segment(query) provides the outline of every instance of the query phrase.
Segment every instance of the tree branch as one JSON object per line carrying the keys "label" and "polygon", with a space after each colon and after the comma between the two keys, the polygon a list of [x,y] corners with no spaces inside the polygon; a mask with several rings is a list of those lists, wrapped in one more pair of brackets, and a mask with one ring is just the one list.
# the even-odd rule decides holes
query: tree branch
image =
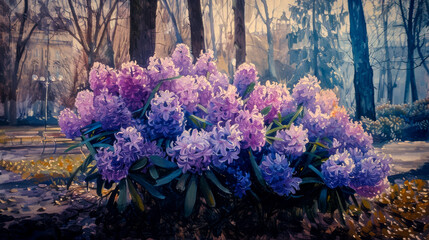
{"label": "tree branch", "polygon": [[68,0],[68,3],[72,13],[72,15],[79,37],[81,40],[80,42],[85,52],[89,53],[89,45],[88,47],[85,43],[85,39],[83,35],[83,33],[78,21],[78,17],[76,13],[75,9],[71,0]]}

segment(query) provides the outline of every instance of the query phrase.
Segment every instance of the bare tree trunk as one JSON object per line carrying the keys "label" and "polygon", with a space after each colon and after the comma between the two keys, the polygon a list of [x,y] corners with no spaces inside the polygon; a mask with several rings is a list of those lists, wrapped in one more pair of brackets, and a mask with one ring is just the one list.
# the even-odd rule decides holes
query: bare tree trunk
{"label": "bare tree trunk", "polygon": [[404,98],[404,103],[407,103],[409,98],[409,89],[411,86],[411,94],[412,102],[417,101],[418,99],[417,87],[416,84],[414,66],[414,51],[416,47],[415,39],[416,35],[416,25],[419,18],[421,14],[421,7],[420,3],[417,7],[415,16],[414,17],[415,4],[415,0],[410,0],[408,10],[408,18],[405,17],[405,12],[403,7],[402,0],[399,0],[399,6],[403,22],[403,26],[405,30],[407,37],[407,71],[405,87]]}
{"label": "bare tree trunk", "polygon": [[32,34],[39,23],[35,23],[29,31],[29,32],[25,38],[24,33],[26,32],[25,27],[28,16],[28,12],[29,8],[28,4],[28,0],[24,0],[24,7],[22,15],[22,19],[20,19],[19,23],[20,25],[18,35],[16,42],[15,57],[13,66],[13,70],[11,78],[12,81],[10,85],[9,92],[9,98],[10,102],[9,109],[9,123],[13,125],[17,124],[17,92],[20,78],[18,76],[19,68],[21,60],[28,42]]}
{"label": "bare tree trunk", "polygon": [[156,36],[156,18],[157,0],[131,0],[130,3],[130,56],[131,60],[136,60],[138,64],[143,66],[147,66],[149,58],[154,55],[155,50]]}
{"label": "bare tree trunk", "polygon": [[379,79],[377,98],[377,102],[380,102],[384,97],[384,82],[383,77],[385,74],[385,69],[381,68],[379,71]]}
{"label": "bare tree trunk", "polygon": [[[162,2],[168,13],[172,22],[173,27],[175,32],[176,40],[176,44],[183,43],[183,41],[182,37],[178,28],[176,19],[170,8],[169,4],[168,4],[167,0],[162,0]],[[179,8],[179,6],[176,7]]]}
{"label": "bare tree trunk", "polygon": [[318,35],[315,22],[316,14],[315,10],[316,8],[315,3],[316,5],[316,0],[313,0],[312,19],[313,37],[313,56],[312,67],[314,72],[314,76],[318,78],[319,78],[318,67]]}
{"label": "bare tree trunk", "polygon": [[246,45],[245,24],[245,0],[235,0],[234,5],[234,10],[235,32],[235,38],[234,45],[236,49],[236,68],[237,68],[243,63],[246,61]]}
{"label": "bare tree trunk", "polygon": [[268,64],[269,74],[271,78],[275,78],[272,80],[277,80],[277,75],[274,60],[274,53],[273,38],[271,30],[271,23],[273,18],[271,17],[272,18],[269,17],[267,1],[265,0],[261,0],[264,6],[265,18],[265,20],[263,17],[261,13],[257,3],[256,0],[255,0],[256,8],[263,21],[266,26],[267,32],[268,53],[267,55],[268,59]]}
{"label": "bare tree trunk", "polygon": [[387,97],[390,104],[393,104],[393,82],[390,61],[390,55],[387,37],[388,29],[388,16],[389,10],[385,5],[385,0],[382,0],[382,4],[383,24],[384,41],[385,57],[386,64],[387,82]]}
{"label": "bare tree trunk", "polygon": [[361,117],[367,117],[375,121],[374,87],[373,82],[373,71],[370,65],[369,58],[368,42],[366,26],[362,2],[361,0],[348,0],[348,5],[350,17],[350,33],[354,63],[354,82],[356,106],[356,118],[361,120]]}
{"label": "bare tree trunk", "polygon": [[194,62],[198,58],[201,52],[201,51],[205,51],[204,42],[204,28],[202,18],[201,8],[201,4],[200,0],[188,0],[188,8],[190,25],[191,33],[191,48],[192,54],[194,57]]}
{"label": "bare tree trunk", "polygon": [[217,55],[216,40],[215,35],[214,24],[213,7],[213,0],[209,0],[209,10],[210,28],[210,32],[212,44],[213,52],[214,52],[214,56],[216,59]]}

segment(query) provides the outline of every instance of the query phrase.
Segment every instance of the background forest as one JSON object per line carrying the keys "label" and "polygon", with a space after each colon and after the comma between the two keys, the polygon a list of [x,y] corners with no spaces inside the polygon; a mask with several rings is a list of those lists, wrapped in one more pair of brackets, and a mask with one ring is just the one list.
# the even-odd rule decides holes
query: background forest
{"label": "background forest", "polygon": [[[78,90],[88,88],[88,74],[94,63],[98,61],[113,67],[120,67],[122,63],[133,60],[144,66],[154,53],[159,57],[170,56],[177,43],[191,45],[195,59],[201,50],[212,49],[219,69],[231,76],[242,61],[255,64],[262,82],[268,80],[283,82],[290,88],[304,75],[313,74],[319,78],[323,87],[333,89],[340,99],[340,103],[352,112],[356,109],[354,78],[354,62],[366,62],[365,58],[355,59],[352,47],[351,26],[366,26],[369,67],[373,70],[372,79],[365,77],[368,84],[362,85],[362,93],[374,91],[374,99],[376,106],[384,103],[403,104],[428,97],[429,62],[429,0],[366,0],[362,1],[329,0],[325,1],[305,0],[286,1],[274,0],[212,0],[190,1],[172,0],[146,1],[102,0],[91,1],[77,0],[1,0],[0,5],[0,101],[1,123],[43,123],[45,108],[44,100],[48,98],[48,123],[55,123],[59,111],[65,107],[72,107]],[[362,4],[365,19],[351,17],[349,3]],[[45,97],[46,83],[42,82],[41,78],[53,80]],[[197,29],[193,35],[191,28]]]}

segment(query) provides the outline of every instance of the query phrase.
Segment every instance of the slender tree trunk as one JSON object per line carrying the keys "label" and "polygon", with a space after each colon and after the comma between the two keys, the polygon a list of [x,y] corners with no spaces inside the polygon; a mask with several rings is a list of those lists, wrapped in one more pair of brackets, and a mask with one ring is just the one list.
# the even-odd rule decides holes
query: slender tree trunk
{"label": "slender tree trunk", "polygon": [[373,71],[370,65],[369,58],[368,42],[366,26],[362,2],[361,0],[348,0],[348,5],[350,17],[350,33],[354,63],[354,82],[356,106],[356,118],[361,120],[361,117],[367,117],[375,121],[374,87],[373,82]]}
{"label": "slender tree trunk", "polygon": [[379,82],[378,87],[377,102],[380,102],[384,97],[384,82],[383,77],[385,73],[385,69],[380,69],[379,74]]}
{"label": "slender tree trunk", "polygon": [[268,6],[266,0],[262,0],[263,5],[264,3],[264,8],[266,17],[265,24],[267,29],[267,33],[268,53],[268,66],[270,77],[275,78],[271,80],[277,80],[277,76],[274,59],[274,47],[273,38],[271,30],[271,24],[272,18],[269,17],[268,8]]}
{"label": "slender tree trunk", "polygon": [[388,30],[388,17],[389,11],[386,7],[385,4],[385,0],[382,0],[382,4],[383,24],[384,41],[385,57],[386,64],[387,82],[387,97],[390,104],[393,104],[393,83],[390,60],[390,55],[387,36]]}
{"label": "slender tree trunk", "polygon": [[235,38],[234,45],[236,49],[236,68],[237,68],[243,63],[246,61],[246,45],[245,24],[245,0],[235,0],[234,5],[234,11],[235,33]]}
{"label": "slender tree trunk", "polygon": [[213,7],[213,0],[209,0],[209,10],[210,28],[210,32],[212,45],[212,49],[214,53],[214,57],[217,58],[217,52],[216,41],[214,25]]}
{"label": "slender tree trunk", "polygon": [[408,46],[407,50],[408,54],[407,69],[407,79],[411,87],[411,94],[412,102],[413,102],[418,100],[418,96],[416,84],[414,66],[414,50],[415,50],[413,46],[415,46],[414,43],[414,35],[408,42]]}
{"label": "slender tree trunk", "polygon": [[188,0],[188,8],[190,25],[191,33],[191,48],[192,54],[194,57],[194,62],[198,58],[201,52],[201,51],[205,52],[204,41],[204,28],[202,18],[201,8],[201,4],[200,0]]}
{"label": "slender tree trunk", "polygon": [[414,19],[415,0],[410,0],[408,10],[408,20],[405,16],[404,11],[402,4],[402,1],[399,1],[400,5],[400,8],[403,20],[403,25],[405,29],[407,37],[407,70],[405,87],[404,98],[404,103],[407,103],[409,99],[409,91],[411,86],[411,94],[412,102],[417,101],[418,97],[415,77],[414,66],[414,51],[416,47],[415,42],[415,35],[416,33],[414,28],[418,17],[416,13],[416,19]]}
{"label": "slender tree trunk", "polygon": [[138,64],[143,66],[147,66],[149,58],[154,55],[155,51],[156,35],[156,20],[157,0],[130,0],[130,56],[131,60],[136,60]]}
{"label": "slender tree trunk", "polygon": [[[163,3],[165,8],[166,8],[167,12],[169,15],[172,22],[173,28],[175,32],[176,42],[176,44],[183,43],[183,40],[178,27],[176,19],[170,8],[169,4],[168,4],[167,0],[162,0]],[[176,7],[179,8],[179,6]]]}
{"label": "slender tree trunk", "polygon": [[313,38],[313,56],[312,67],[314,72],[314,76],[318,78],[319,78],[318,67],[318,35],[315,22],[316,14],[315,10],[316,8],[315,3],[316,5],[316,0],[313,0],[312,17]]}

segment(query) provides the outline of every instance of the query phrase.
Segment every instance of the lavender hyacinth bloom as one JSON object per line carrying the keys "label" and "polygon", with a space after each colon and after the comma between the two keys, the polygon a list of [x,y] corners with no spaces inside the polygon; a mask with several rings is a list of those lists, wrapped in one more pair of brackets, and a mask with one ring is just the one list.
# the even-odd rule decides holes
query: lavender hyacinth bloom
{"label": "lavender hyacinth bloom", "polygon": [[173,138],[182,133],[184,126],[184,114],[181,109],[181,105],[179,101],[179,97],[175,94],[171,92],[167,91],[161,91],[152,99],[151,104],[151,110],[148,114],[148,124],[153,140],[160,137],[167,138]]}
{"label": "lavender hyacinth bloom", "polygon": [[[147,71],[150,77],[150,83],[149,87],[151,90],[162,80],[175,77],[179,75],[179,70],[175,65],[172,59],[167,57],[168,58],[163,58],[159,59],[154,56],[149,59],[149,64],[147,68]],[[160,90],[166,90],[173,91],[174,82],[170,81],[165,81],[161,86]]]}
{"label": "lavender hyacinth bloom", "polygon": [[109,181],[113,181],[117,182],[125,178],[128,174],[129,167],[115,152],[110,150],[107,148],[103,148],[97,152],[96,158],[98,170],[102,176],[103,179]]}
{"label": "lavender hyacinth bloom", "polygon": [[208,170],[213,155],[213,151],[210,144],[208,140],[208,133],[204,131],[199,132],[197,129],[194,129],[190,131],[185,130],[180,136],[178,136],[176,141],[172,142],[170,148],[167,149],[167,153],[176,160],[178,165],[182,170],[183,174],[184,173],[188,172],[196,174],[202,174],[202,172]]}
{"label": "lavender hyacinth bloom", "polygon": [[353,160],[350,156],[349,152],[345,150],[345,151],[341,153],[337,152],[335,155],[331,155],[327,161],[322,164],[321,169],[325,184],[330,188],[335,188],[341,186],[349,186],[350,180],[350,176],[355,166]]}
{"label": "lavender hyacinth bloom", "polygon": [[129,127],[125,128],[121,128],[119,132],[115,134],[116,141],[113,145],[113,150],[108,148],[103,148],[99,150],[96,157],[98,170],[105,180],[117,182],[124,178],[128,175],[129,168],[139,159],[143,157],[148,157],[154,155],[164,156],[160,148],[151,142],[147,142],[138,130],[133,127]]}
{"label": "lavender hyacinth bloom", "polygon": [[118,129],[121,127],[125,127],[131,124],[132,117],[130,112],[127,108],[124,102],[120,97],[109,94],[106,89],[101,91],[100,95],[96,96],[94,100],[94,108],[97,109],[95,116],[95,120],[101,122],[103,130],[113,130]]}
{"label": "lavender hyacinth bloom", "polygon": [[269,186],[278,194],[282,196],[288,196],[291,194],[295,194],[296,190],[299,190],[299,184],[303,181],[297,177],[293,177],[294,168],[289,167],[289,162],[284,155],[280,155],[276,153],[274,157],[272,154],[265,156],[259,167],[262,171],[262,175]]}
{"label": "lavender hyacinth bloom", "polygon": [[142,68],[135,62],[131,62],[127,63],[124,63],[119,73],[118,81],[119,89],[120,94],[130,111],[134,111],[138,109],[143,107],[144,103],[148,98],[152,90],[150,80],[148,75],[146,71]]}
{"label": "lavender hyacinth bloom", "polygon": [[275,118],[276,118],[280,110],[283,98],[282,94],[284,85],[273,83],[267,82],[265,86],[258,83],[255,87],[253,92],[250,95],[248,100],[247,105],[249,109],[253,109],[255,107],[260,111],[265,108],[269,106],[271,107],[270,111],[264,117],[265,121],[269,123]]}
{"label": "lavender hyacinth bloom", "polygon": [[246,110],[241,110],[235,120],[235,123],[239,124],[239,129],[243,135],[242,148],[245,149],[250,147],[253,151],[260,151],[265,144],[265,139],[266,129],[264,125],[264,119],[261,113],[255,107],[252,111]]}
{"label": "lavender hyacinth bloom", "polygon": [[330,90],[321,90],[316,96],[316,105],[320,106],[322,112],[325,113],[330,114],[336,105],[337,106],[339,101],[336,95],[333,91],[329,89]]}
{"label": "lavender hyacinth bloom", "polygon": [[184,44],[178,44],[172,55],[172,60],[175,65],[179,70],[179,74],[183,76],[190,75],[192,71],[193,66],[192,63],[192,56],[191,54],[188,46]]}
{"label": "lavender hyacinth bloom", "polygon": [[60,112],[58,123],[60,127],[62,132],[66,135],[67,138],[74,139],[75,137],[79,137],[81,135],[80,130],[82,126],[82,122],[75,113],[70,110],[70,109],[66,108]]}
{"label": "lavender hyacinth bloom", "polygon": [[77,95],[75,102],[76,107],[83,124],[85,126],[89,124],[94,120],[95,120],[95,110],[93,105],[94,99],[94,93],[88,90],[83,90],[85,91],[80,91]]}
{"label": "lavender hyacinth bloom", "polygon": [[218,73],[216,65],[214,61],[214,55],[213,51],[209,49],[206,53],[201,53],[195,64],[193,71],[193,75],[202,76],[207,77],[208,74],[213,75],[211,74],[216,74]]}
{"label": "lavender hyacinth bloom", "polygon": [[253,64],[243,63],[244,64],[240,65],[234,75],[234,86],[236,86],[239,93],[242,97],[249,84],[253,83],[257,83],[258,77],[258,73],[254,65]]}
{"label": "lavender hyacinth bloom", "polygon": [[275,137],[279,138],[284,140],[282,141],[275,140],[272,145],[275,151],[280,154],[284,155],[288,155],[294,157],[299,157],[306,150],[305,146],[308,142],[308,138],[307,134],[308,130],[303,129],[303,125],[296,126],[292,124],[289,129],[282,130],[278,131]]}
{"label": "lavender hyacinth bloom", "polygon": [[227,75],[219,72],[215,74],[211,74],[208,79],[213,88],[213,92],[214,94],[218,94],[219,93],[221,89],[225,90],[228,88],[229,84],[229,80]]}
{"label": "lavender hyacinth bloom", "polygon": [[308,108],[313,111],[315,110],[316,95],[320,92],[321,89],[320,84],[316,77],[312,76],[306,76],[308,77],[301,78],[298,83],[294,86],[292,94],[293,100],[294,98],[298,105],[302,104],[304,107]]}
{"label": "lavender hyacinth bloom", "polygon": [[308,137],[310,141],[314,141],[318,138],[321,137],[325,137],[330,129],[330,119],[329,115],[322,113],[319,106],[317,106],[314,112],[310,110],[306,111],[303,118],[297,121],[297,122],[303,124],[304,128],[308,130]]}
{"label": "lavender hyacinth bloom", "polygon": [[175,80],[174,81],[173,88],[171,91],[175,93],[178,97],[180,103],[188,112],[192,113],[196,111],[197,109],[196,107],[199,102],[199,94],[198,90],[199,86],[197,85],[196,80],[193,76],[185,76]]}
{"label": "lavender hyacinth bloom", "polygon": [[210,82],[204,77],[201,76],[196,78],[196,82],[198,94],[198,103],[203,106],[207,108],[209,102],[213,96],[213,88]]}
{"label": "lavender hyacinth bloom", "polygon": [[250,189],[251,184],[250,175],[248,172],[242,171],[238,168],[227,168],[226,173],[232,177],[228,178],[227,177],[226,183],[230,190],[231,188],[233,193],[236,197],[242,198],[245,194],[246,196],[246,191]]}
{"label": "lavender hyacinth bloom", "polygon": [[239,97],[236,90],[236,87],[230,84],[226,90],[220,89],[220,91],[216,94],[214,96],[210,101],[207,108],[209,113],[208,119],[212,123],[216,124],[221,121],[224,122],[235,119],[243,105],[243,101]]}
{"label": "lavender hyacinth bloom", "polygon": [[387,185],[383,184],[386,180],[390,170],[389,164],[391,163],[392,159],[388,156],[382,153],[376,153],[373,149],[364,154],[356,148],[353,153],[356,166],[354,170],[351,175],[352,176],[350,186],[355,189],[358,193],[367,197],[372,197],[380,193],[380,191],[384,190]]}
{"label": "lavender hyacinth bloom", "polygon": [[242,135],[238,128],[237,124],[232,125],[230,120],[225,123],[225,127],[222,127],[220,123],[216,126],[213,129],[208,135],[209,142],[210,142],[214,153],[213,158],[213,163],[217,166],[225,162],[229,164],[235,160],[239,158],[238,155],[240,151],[240,142],[242,139]]}
{"label": "lavender hyacinth bloom", "polygon": [[98,62],[96,62],[91,69],[89,76],[89,79],[90,87],[94,92],[95,96],[100,94],[102,89],[107,88],[109,93],[113,95],[118,95],[119,93],[119,89],[117,83],[117,73],[114,69],[110,68],[110,67]]}

